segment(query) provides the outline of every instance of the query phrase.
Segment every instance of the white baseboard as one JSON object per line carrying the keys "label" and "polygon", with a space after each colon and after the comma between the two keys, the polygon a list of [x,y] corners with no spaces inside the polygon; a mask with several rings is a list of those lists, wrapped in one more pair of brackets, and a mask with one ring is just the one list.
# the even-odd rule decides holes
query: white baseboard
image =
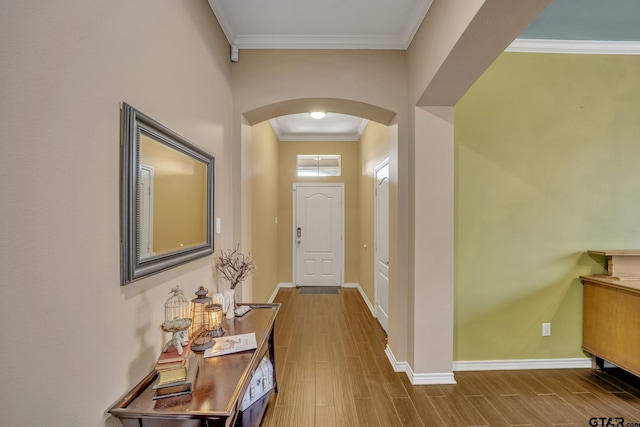
{"label": "white baseboard", "polygon": [[387,345],[385,352],[395,372],[404,372],[408,377],[412,385],[447,384],[456,384],[454,372],[459,371],[480,371],[503,370],[530,370],[553,369],[592,368],[592,362],[590,358],[535,359],[503,360],[465,361],[453,361],[453,372],[433,373],[414,373],[410,365],[406,362],[397,361],[391,349]]}
{"label": "white baseboard", "polygon": [[360,283],[344,283],[343,286],[345,288],[357,288],[361,296],[368,307],[372,315],[375,317],[375,313],[373,304],[370,301],[359,284]]}
{"label": "white baseboard", "polygon": [[413,372],[410,366],[407,362],[398,362],[390,349],[387,345],[385,352],[395,372],[404,372],[409,379],[412,385],[425,385],[448,384],[456,384],[453,372],[433,373],[419,373],[417,374]]}
{"label": "white baseboard", "polygon": [[278,283],[278,284],[267,302],[271,303],[274,301],[277,294],[280,288],[289,288],[294,287],[293,283]]}
{"label": "white baseboard", "polygon": [[590,358],[564,358],[560,359],[527,359],[505,360],[462,361],[453,361],[453,371],[478,371],[501,370],[528,370],[551,369],[589,368],[592,366]]}

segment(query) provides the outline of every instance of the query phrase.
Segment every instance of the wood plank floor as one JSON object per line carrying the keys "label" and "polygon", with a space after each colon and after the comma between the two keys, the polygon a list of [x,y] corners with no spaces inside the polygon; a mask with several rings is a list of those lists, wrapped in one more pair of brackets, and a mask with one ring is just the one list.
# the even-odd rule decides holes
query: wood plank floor
{"label": "wood plank floor", "polygon": [[455,372],[457,385],[412,386],[404,373],[395,373],[385,355],[386,337],[356,289],[343,288],[338,295],[299,294],[297,288],[279,290],[276,301],[283,304],[276,323],[275,338],[279,394],[273,393],[262,426],[266,427],[347,426],[387,427],[396,426],[609,426],[640,427],[640,386],[636,377],[627,377],[586,369],[523,371]]}

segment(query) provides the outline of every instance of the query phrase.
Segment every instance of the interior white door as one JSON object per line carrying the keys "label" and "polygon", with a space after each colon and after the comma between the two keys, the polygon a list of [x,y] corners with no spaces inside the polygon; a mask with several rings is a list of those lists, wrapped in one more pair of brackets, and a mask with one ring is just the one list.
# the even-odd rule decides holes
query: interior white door
{"label": "interior white door", "polygon": [[140,259],[144,259],[154,255],[153,248],[153,195],[154,167],[142,164],[140,166],[140,177],[139,186],[140,198],[139,243]]}
{"label": "interior white door", "polygon": [[376,241],[375,250],[375,315],[385,331],[388,331],[389,293],[389,165],[387,160],[375,169],[376,186],[375,195],[375,237]]}
{"label": "interior white door", "polygon": [[294,184],[294,228],[293,232],[294,256],[294,278],[296,286],[342,286],[343,256],[343,185],[311,184]]}

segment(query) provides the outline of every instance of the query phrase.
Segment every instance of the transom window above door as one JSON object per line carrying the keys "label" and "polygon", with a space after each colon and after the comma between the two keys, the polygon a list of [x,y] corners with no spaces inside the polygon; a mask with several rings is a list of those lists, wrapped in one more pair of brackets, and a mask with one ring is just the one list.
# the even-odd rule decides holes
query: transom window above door
{"label": "transom window above door", "polygon": [[298,155],[298,176],[340,176],[341,172],[340,165],[340,154],[323,154],[321,155]]}
{"label": "transom window above door", "polygon": [[302,177],[318,177],[341,176],[341,155],[297,155],[297,176]]}

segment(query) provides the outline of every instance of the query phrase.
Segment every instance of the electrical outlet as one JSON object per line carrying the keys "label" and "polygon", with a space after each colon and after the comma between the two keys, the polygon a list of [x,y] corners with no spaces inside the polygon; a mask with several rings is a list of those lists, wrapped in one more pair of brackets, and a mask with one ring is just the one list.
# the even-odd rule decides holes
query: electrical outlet
{"label": "electrical outlet", "polygon": [[551,336],[551,324],[549,323],[543,323],[542,326],[542,336]]}

